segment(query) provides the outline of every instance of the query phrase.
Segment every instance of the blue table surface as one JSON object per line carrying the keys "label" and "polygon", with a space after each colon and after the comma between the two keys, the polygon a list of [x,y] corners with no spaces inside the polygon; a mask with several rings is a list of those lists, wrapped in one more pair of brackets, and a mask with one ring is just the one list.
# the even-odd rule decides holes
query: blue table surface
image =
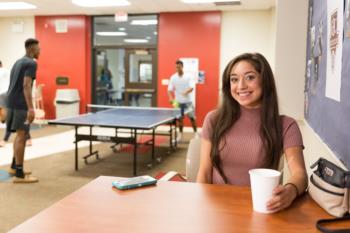
{"label": "blue table surface", "polygon": [[71,125],[94,126],[119,127],[124,128],[131,128],[150,129],[161,124],[168,122],[180,116],[180,109],[150,108],[146,108],[118,107],[120,108],[115,108],[99,111],[95,113],[90,113],[84,114],[77,116],[65,118],[49,121],[50,124]]}

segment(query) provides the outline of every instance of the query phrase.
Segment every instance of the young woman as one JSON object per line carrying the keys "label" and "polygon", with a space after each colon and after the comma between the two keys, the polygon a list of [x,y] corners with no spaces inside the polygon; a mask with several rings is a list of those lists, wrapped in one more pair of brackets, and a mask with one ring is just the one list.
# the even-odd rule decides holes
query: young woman
{"label": "young woman", "polygon": [[304,192],[307,186],[307,175],[304,163],[302,137],[297,124],[292,118],[279,115],[277,95],[273,74],[270,66],[263,55],[256,53],[245,53],[233,59],[226,67],[222,77],[222,88],[223,102],[218,109],[207,114],[203,125],[201,145],[201,157],[200,166],[196,182],[248,186],[250,185],[248,170],[255,168],[270,168],[277,169],[280,159],[284,153],[291,175],[289,179],[284,186],[280,185],[274,190],[273,197],[268,203],[267,208],[272,211],[279,211],[289,206],[296,197]]}

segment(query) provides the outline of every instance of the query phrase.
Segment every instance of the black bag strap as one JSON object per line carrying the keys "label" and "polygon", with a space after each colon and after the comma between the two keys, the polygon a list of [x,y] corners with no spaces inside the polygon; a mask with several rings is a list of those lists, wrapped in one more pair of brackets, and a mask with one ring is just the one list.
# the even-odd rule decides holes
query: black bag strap
{"label": "black bag strap", "polygon": [[348,228],[338,229],[334,230],[327,228],[323,226],[322,225],[322,224],[327,223],[337,222],[342,221],[346,221],[350,220],[350,216],[349,214],[343,217],[334,218],[330,219],[321,219],[317,221],[316,226],[318,230],[324,233],[350,233],[350,227]]}

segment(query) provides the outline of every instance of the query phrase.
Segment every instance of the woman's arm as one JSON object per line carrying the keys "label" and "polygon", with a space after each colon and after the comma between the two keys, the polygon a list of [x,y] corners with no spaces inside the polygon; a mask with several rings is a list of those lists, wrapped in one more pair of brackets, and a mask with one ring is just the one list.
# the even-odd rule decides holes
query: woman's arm
{"label": "woman's arm", "polygon": [[210,141],[206,139],[202,138],[201,140],[200,157],[200,163],[196,181],[200,183],[212,183],[212,165],[210,157],[211,146],[212,146]]}
{"label": "woman's arm", "polygon": [[273,198],[267,203],[267,208],[275,212],[279,211],[290,206],[294,199],[305,191],[308,183],[307,173],[306,171],[302,149],[302,147],[296,146],[298,147],[293,147],[285,149],[285,155],[288,167],[290,172],[290,176],[285,185],[283,186],[281,185],[274,189]]}
{"label": "woman's arm", "polygon": [[294,147],[286,149],[285,154],[286,159],[288,167],[290,172],[290,176],[286,183],[291,183],[295,185],[298,189],[298,195],[304,193],[307,187],[308,183],[308,179],[305,164],[303,153],[301,147]]}

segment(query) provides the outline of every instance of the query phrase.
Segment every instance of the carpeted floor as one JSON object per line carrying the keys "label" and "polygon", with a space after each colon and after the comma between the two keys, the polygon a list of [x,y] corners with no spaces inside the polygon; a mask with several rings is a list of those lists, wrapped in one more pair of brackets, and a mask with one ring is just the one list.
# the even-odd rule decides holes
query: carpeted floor
{"label": "carpeted floor", "polygon": [[[14,184],[9,180],[0,182],[0,232],[6,232],[69,194],[100,175],[127,177],[132,176],[132,154],[125,152],[113,152],[110,148],[110,144],[100,144],[93,147],[100,151],[101,161],[96,161],[94,157],[89,158],[90,163],[86,166],[81,158],[79,161],[79,171],[74,171],[74,151],[69,151],[26,161],[25,167],[30,169],[39,179],[39,183],[31,184]],[[180,143],[176,151],[168,154],[168,148],[164,146],[156,147],[156,155],[163,157],[160,163],[155,163],[150,169],[147,165],[151,161],[150,153],[141,154],[138,158],[138,175],[148,174],[154,176],[161,171],[168,171],[172,170],[184,174],[185,172],[185,162],[188,143]],[[51,132],[61,132],[63,129],[44,129],[39,132],[32,131],[34,136],[43,136]],[[82,148],[79,150],[80,158],[87,153],[88,148]],[[193,135],[190,133],[184,135],[184,141],[188,142]],[[8,166],[1,166],[0,170],[6,170]]]}

